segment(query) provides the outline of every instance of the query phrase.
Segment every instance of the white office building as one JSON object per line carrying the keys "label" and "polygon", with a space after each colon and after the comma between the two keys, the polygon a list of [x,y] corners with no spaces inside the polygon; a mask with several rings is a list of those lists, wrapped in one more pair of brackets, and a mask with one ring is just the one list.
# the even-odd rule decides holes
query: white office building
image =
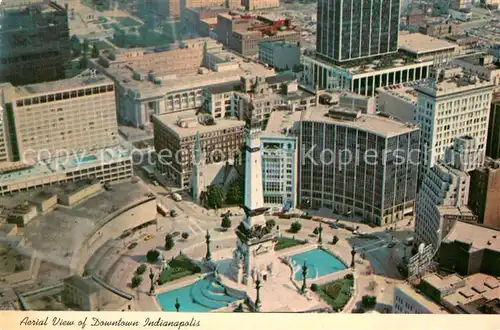
{"label": "white office building", "polygon": [[392,313],[397,314],[443,314],[448,313],[442,309],[439,305],[418,293],[411,287],[407,284],[398,284],[394,290],[394,303]]}
{"label": "white office building", "polygon": [[473,75],[464,72],[461,67],[447,69],[440,68],[432,69],[429,81],[416,87],[417,97],[416,120],[421,126],[422,134],[422,160],[424,173],[440,160],[443,160],[447,149],[453,146],[455,137],[468,136],[477,139],[478,149],[483,159],[485,155],[488,126],[489,114],[493,85],[490,81],[480,79]]}

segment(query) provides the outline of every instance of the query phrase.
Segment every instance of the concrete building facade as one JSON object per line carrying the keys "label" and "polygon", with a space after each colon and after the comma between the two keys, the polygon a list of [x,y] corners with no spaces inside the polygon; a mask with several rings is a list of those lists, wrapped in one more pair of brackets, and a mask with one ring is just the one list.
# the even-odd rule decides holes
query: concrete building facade
{"label": "concrete building facade", "polygon": [[394,303],[392,313],[397,314],[438,314],[445,313],[439,305],[422,295],[416,292],[416,290],[411,287],[407,284],[398,284],[394,289]]}
{"label": "concrete building facade", "polygon": [[[381,225],[392,223],[413,211],[416,194],[418,169],[418,152],[413,152],[419,149],[420,131],[417,126],[405,124],[383,116],[362,113],[363,109],[342,106],[320,109],[310,108],[301,119],[300,148],[300,179],[299,202],[304,207],[331,208],[335,213],[361,217],[372,224]],[[372,161],[368,162],[364,158],[368,153]],[[397,155],[398,161],[394,160]],[[398,156],[399,151],[403,153]]]}
{"label": "concrete building facade", "polygon": [[8,130],[7,134],[12,157],[10,161],[37,161],[57,157],[62,157],[77,152],[93,152],[118,143],[116,113],[115,90],[113,82],[103,76],[84,76],[75,78],[20,87],[16,88],[10,85],[5,86],[2,90],[4,115],[7,119]]}
{"label": "concrete building facade", "polygon": [[421,170],[425,171],[444,158],[446,149],[452,146],[455,138],[466,135],[478,140],[478,148],[481,152],[481,157],[483,161],[485,156],[490,104],[492,95],[493,86],[491,82],[479,79],[476,75],[467,74],[460,67],[451,69],[433,69],[429,81],[416,87],[417,95],[417,121],[421,124],[422,130],[423,166]]}
{"label": "concrete building facade", "polygon": [[438,249],[443,238],[449,233],[456,218],[463,219],[475,219],[472,213],[466,206],[468,202],[470,183],[470,176],[466,173],[444,164],[436,164],[428,171],[422,181],[416,201],[415,224],[415,247],[422,243],[433,246],[436,251]]}
{"label": "concrete building facade", "polygon": [[71,51],[67,9],[53,1],[34,1],[27,4],[3,2],[0,7],[0,82],[9,82],[16,86],[60,79],[64,79],[69,68],[71,57]]}

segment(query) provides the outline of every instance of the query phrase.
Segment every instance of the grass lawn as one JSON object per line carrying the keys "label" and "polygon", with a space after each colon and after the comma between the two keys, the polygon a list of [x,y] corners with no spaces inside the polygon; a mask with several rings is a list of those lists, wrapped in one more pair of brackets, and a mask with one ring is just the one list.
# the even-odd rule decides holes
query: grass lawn
{"label": "grass lawn", "polygon": [[325,285],[320,285],[317,292],[322,299],[331,306],[334,311],[338,311],[342,309],[347,303],[350,299],[351,289],[353,287],[354,281],[353,279],[340,279],[324,284]]}
{"label": "grass lawn", "polygon": [[303,243],[305,242],[298,240],[292,238],[282,237],[278,239],[278,241],[275,246],[275,251],[281,250],[299,245],[305,244]]}
{"label": "grass lawn", "polygon": [[162,272],[159,279],[159,284],[163,284],[177,279],[201,272],[201,268],[195,264],[190,260],[183,255],[179,255],[172,260],[168,263],[169,267]]}

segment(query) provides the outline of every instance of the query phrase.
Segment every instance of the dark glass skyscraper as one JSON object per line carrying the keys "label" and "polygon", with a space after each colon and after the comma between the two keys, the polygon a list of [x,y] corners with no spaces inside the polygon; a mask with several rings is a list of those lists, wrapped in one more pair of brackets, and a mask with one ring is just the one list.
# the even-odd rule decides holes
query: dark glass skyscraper
{"label": "dark glass skyscraper", "polygon": [[317,55],[329,61],[342,62],[391,53],[398,50],[399,23],[400,9],[400,0],[318,0],[317,23]]}

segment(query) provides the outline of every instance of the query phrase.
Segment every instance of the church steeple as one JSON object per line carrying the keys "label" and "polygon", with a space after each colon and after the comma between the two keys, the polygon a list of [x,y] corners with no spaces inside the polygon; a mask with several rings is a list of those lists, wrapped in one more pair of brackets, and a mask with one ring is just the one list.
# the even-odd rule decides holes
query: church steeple
{"label": "church steeple", "polygon": [[200,195],[201,191],[200,182],[201,181],[200,174],[200,168],[202,161],[202,155],[200,135],[198,130],[196,135],[196,139],[194,148],[193,171],[192,192],[194,201],[199,204],[200,202]]}

